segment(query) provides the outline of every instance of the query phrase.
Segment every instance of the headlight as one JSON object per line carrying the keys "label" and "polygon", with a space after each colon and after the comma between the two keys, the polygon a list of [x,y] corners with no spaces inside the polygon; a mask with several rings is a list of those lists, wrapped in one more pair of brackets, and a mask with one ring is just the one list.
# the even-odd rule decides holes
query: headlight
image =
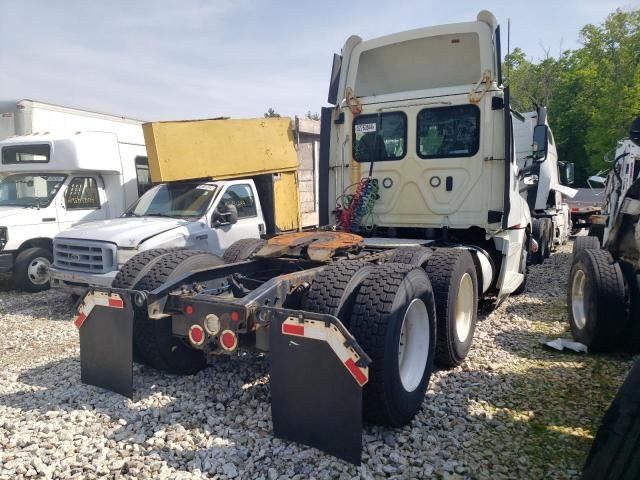
{"label": "headlight", "polygon": [[118,247],[116,256],[117,264],[119,267],[125,263],[139,252],[136,248],[124,248]]}
{"label": "headlight", "polygon": [[8,241],[8,231],[7,227],[0,227],[0,251],[3,250]]}

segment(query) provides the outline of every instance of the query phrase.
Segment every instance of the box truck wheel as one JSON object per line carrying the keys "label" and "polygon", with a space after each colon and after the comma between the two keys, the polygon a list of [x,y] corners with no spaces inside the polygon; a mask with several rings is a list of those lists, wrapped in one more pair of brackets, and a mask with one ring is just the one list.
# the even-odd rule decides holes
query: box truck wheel
{"label": "box truck wheel", "polygon": [[619,391],[603,417],[601,425],[598,430],[583,469],[583,480],[591,480],[636,479],[640,477],[640,455],[638,451],[640,447],[640,361],[636,361]]}
{"label": "box truck wheel", "polygon": [[[203,352],[190,347],[186,342],[172,334],[172,318],[167,318],[156,320],[149,319],[145,313],[141,312],[135,316],[134,329],[134,344],[146,363],[160,370],[177,374],[193,374],[207,366]],[[220,265],[224,263],[222,259],[208,252],[185,250],[174,250],[159,257],[144,276],[136,284],[135,289],[151,291],[193,270]]]}
{"label": "box truck wheel", "polygon": [[316,278],[301,303],[302,310],[336,316],[348,329],[354,302],[362,283],[376,267],[372,264],[355,260],[338,261],[328,265]]}
{"label": "box truck wheel", "polygon": [[572,333],[575,340],[584,344],[592,351],[600,352],[611,351],[622,345],[625,336],[626,316],[625,291],[622,273],[620,267],[613,259],[610,253],[605,250],[585,249],[574,260],[570,274],[568,293],[569,321]]}
{"label": "box truck wheel", "polygon": [[597,237],[593,236],[580,236],[575,238],[572,250],[572,255],[574,260],[577,258],[578,254],[587,249],[594,249],[599,250],[601,247],[600,241]]}
{"label": "box truck wheel", "polygon": [[443,248],[436,250],[431,258],[427,261],[426,271],[432,284],[436,306],[438,335],[435,362],[446,367],[454,367],[462,363],[466,357],[471,347],[477,319],[478,289],[477,275],[473,259],[468,251],[460,249]]}
{"label": "box truck wheel", "polygon": [[433,250],[423,247],[401,247],[393,250],[391,255],[387,257],[386,262],[399,263],[418,266],[425,267],[427,260],[433,255]]}
{"label": "box truck wheel", "polygon": [[223,259],[225,263],[233,263],[245,260],[259,250],[264,244],[265,240],[253,238],[242,239],[235,242],[226,249],[223,255]]}
{"label": "box truck wheel", "polygon": [[549,247],[549,239],[550,235],[548,218],[535,218],[532,222],[532,235],[538,244],[538,251],[531,255],[531,264],[541,264],[549,255],[548,251]]}
{"label": "box truck wheel", "polygon": [[19,289],[31,292],[36,292],[49,289],[50,285],[50,276],[49,269],[53,260],[51,251],[47,249],[38,247],[32,247],[21,252],[17,255],[13,270],[14,282]]}
{"label": "box truck wheel", "polygon": [[387,263],[375,268],[363,282],[356,298],[350,324],[350,331],[372,360],[369,370],[369,381],[363,389],[363,411],[365,418],[373,422],[397,426],[405,425],[414,417],[421,407],[432,371],[436,339],[435,309],[432,288],[426,272],[419,267],[401,264]]}

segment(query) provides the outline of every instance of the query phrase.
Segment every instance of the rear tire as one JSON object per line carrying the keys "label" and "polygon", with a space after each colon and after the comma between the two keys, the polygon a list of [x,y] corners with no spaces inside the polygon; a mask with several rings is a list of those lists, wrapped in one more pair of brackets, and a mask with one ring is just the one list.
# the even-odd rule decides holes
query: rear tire
{"label": "rear tire", "polygon": [[531,264],[542,264],[545,258],[549,256],[548,250],[549,244],[549,232],[548,219],[544,218],[534,218],[532,222],[532,236],[538,244],[538,251],[531,255]]}
{"label": "rear tire", "polygon": [[50,250],[38,247],[31,247],[19,253],[16,258],[13,269],[14,282],[17,288],[29,292],[38,292],[50,289],[50,276],[49,269],[53,261],[53,256]]}
{"label": "rear tire", "polygon": [[600,242],[597,237],[591,236],[580,236],[575,238],[572,251],[573,258],[576,259],[579,254],[583,251],[588,249],[592,249],[599,250],[601,247]]}
{"label": "rear tire", "polygon": [[355,260],[349,261],[340,261],[330,264],[316,277],[307,294],[302,301],[301,309],[306,311],[332,315],[338,318],[349,329],[350,318],[355,300],[363,281],[377,267],[372,264]]}
{"label": "rear tire", "polygon": [[249,238],[247,239],[242,239],[235,242],[226,249],[222,257],[225,263],[233,263],[248,259],[250,257],[255,253],[266,243],[264,239]]}
{"label": "rear tire", "polygon": [[393,253],[386,259],[386,263],[398,263],[417,266],[425,268],[428,259],[433,255],[433,250],[423,247],[401,247],[393,250]]}
{"label": "rear tire", "polygon": [[620,268],[622,272],[627,293],[628,303],[628,309],[629,313],[625,337],[627,339],[625,343],[625,349],[628,353],[635,354],[640,353],[640,281],[633,265],[629,262],[623,261],[619,261]]}
{"label": "rear tire", "polygon": [[432,285],[435,299],[437,318],[437,342],[435,362],[443,367],[454,367],[460,365],[467,356],[471,346],[477,320],[478,288],[477,275],[473,259],[468,251],[460,249],[441,248],[436,250],[427,263],[426,270]]}
{"label": "rear tire", "polygon": [[[166,318],[155,320],[149,319],[145,311],[137,311],[134,323],[134,345],[144,361],[156,369],[175,374],[193,374],[206,367],[206,360],[201,350],[194,349],[183,340],[173,335],[172,330],[172,318]],[[185,250],[173,250],[156,258],[152,266],[135,285],[135,290],[142,290],[151,291],[193,270],[222,265],[222,259],[208,252]]]}
{"label": "rear tire", "polygon": [[573,337],[577,341],[587,346],[592,352],[607,352],[612,351],[621,346],[624,340],[626,320],[625,293],[622,273],[619,266],[608,251],[604,250],[587,249],[580,252],[574,260],[571,270],[568,291],[568,299],[569,321]]}
{"label": "rear tire", "polygon": [[583,470],[583,480],[591,480],[635,479],[640,478],[640,406],[640,361],[636,361],[622,386],[604,416],[593,443]]}
{"label": "rear tire", "polygon": [[372,360],[369,370],[369,381],[363,389],[363,413],[366,419],[373,422],[395,426],[406,425],[420,410],[433,368],[436,326],[433,294],[428,276],[421,268],[408,265],[389,263],[377,267],[364,281],[357,296],[352,314],[350,331]]}

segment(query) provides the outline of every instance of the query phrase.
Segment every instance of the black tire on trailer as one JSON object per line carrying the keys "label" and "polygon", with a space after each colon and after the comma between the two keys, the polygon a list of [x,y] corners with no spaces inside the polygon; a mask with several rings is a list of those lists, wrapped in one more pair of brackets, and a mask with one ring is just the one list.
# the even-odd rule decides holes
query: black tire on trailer
{"label": "black tire on trailer", "polygon": [[24,250],[17,255],[12,271],[14,282],[17,288],[29,292],[37,292],[46,290],[50,288],[50,279],[49,268],[53,262],[53,256],[51,250],[39,247],[33,247]]}
{"label": "black tire on trailer", "polygon": [[555,237],[554,225],[551,219],[549,218],[543,218],[542,220],[547,224],[548,240],[548,247],[545,253],[546,257],[544,258],[549,258],[552,251],[553,251],[554,245],[554,235]]}
{"label": "black tire on trailer", "polygon": [[598,240],[600,245],[602,245],[603,241],[605,226],[606,225],[598,224],[591,224],[589,227],[588,232],[588,236],[596,237]]}
{"label": "black tire on trailer", "polygon": [[[186,342],[172,334],[172,321],[170,317],[157,320],[149,319],[146,314],[136,316],[134,326],[134,343],[145,362],[157,369],[170,373],[179,374],[193,374],[206,367],[206,361],[202,351],[191,347]],[[151,291],[193,270],[225,264],[223,260],[209,252],[186,250],[175,250],[158,258],[146,275],[140,279],[135,289]]]}
{"label": "black tire on trailer", "polygon": [[619,263],[623,276],[627,293],[628,305],[628,320],[625,337],[626,338],[625,349],[628,353],[635,354],[640,353],[640,282],[635,267],[629,262],[620,260]]}
{"label": "black tire on trailer", "polygon": [[387,263],[377,267],[364,281],[356,298],[351,319],[350,331],[372,360],[369,370],[369,381],[363,389],[363,414],[368,421],[395,426],[407,425],[420,409],[433,368],[436,335],[435,308],[431,284],[425,271],[419,267],[403,264]]}
{"label": "black tire on trailer", "polygon": [[[114,288],[131,289],[135,289],[137,284],[140,280],[150,269],[160,257],[177,249],[159,248],[157,249],[151,249],[138,253],[122,265],[113,281],[111,286]],[[137,347],[136,342],[134,337],[133,348],[133,360],[138,363],[147,363]],[[135,323],[140,315],[146,315],[146,312],[140,312],[136,307],[134,322],[134,331],[135,329]]]}
{"label": "black tire on trailer", "polygon": [[398,263],[419,266],[424,268],[428,259],[432,256],[433,252],[430,248],[422,247],[403,247],[394,249],[392,254],[386,259],[386,263]]}
{"label": "black tire on trailer", "polygon": [[640,479],[640,361],[636,361],[619,391],[604,416],[593,443],[583,469],[583,480]]}
{"label": "black tire on trailer", "polygon": [[432,285],[435,299],[437,319],[437,341],[435,363],[445,367],[454,367],[461,364],[466,357],[471,347],[477,319],[478,293],[478,285],[477,274],[473,260],[469,252],[462,249],[442,248],[436,250],[427,263],[426,270]]}
{"label": "black tire on trailer", "polygon": [[376,267],[372,264],[355,260],[345,260],[329,264],[314,280],[307,294],[302,300],[301,309],[307,311],[324,314],[334,315],[349,329],[350,319],[355,299],[362,283],[366,278]]}
{"label": "black tire on trailer", "polygon": [[578,254],[587,249],[593,249],[598,250],[602,247],[598,238],[593,236],[579,236],[575,237],[573,246],[572,251],[572,255],[575,261]]}
{"label": "black tire on trailer", "polygon": [[548,249],[548,239],[549,235],[547,222],[545,222],[543,218],[534,218],[532,222],[532,236],[538,245],[538,251],[532,254],[530,260],[532,264],[543,264],[544,259],[548,257],[547,251]]}
{"label": "black tire on trailer", "polygon": [[621,346],[625,337],[626,313],[624,281],[620,267],[614,260],[609,252],[605,250],[586,249],[579,253],[572,265],[567,292],[570,327],[575,340],[584,344],[593,352],[605,352],[612,351]]}
{"label": "black tire on trailer", "polygon": [[233,263],[248,259],[252,255],[260,249],[265,243],[264,239],[249,238],[247,239],[242,239],[235,242],[226,249],[222,257],[225,263]]}

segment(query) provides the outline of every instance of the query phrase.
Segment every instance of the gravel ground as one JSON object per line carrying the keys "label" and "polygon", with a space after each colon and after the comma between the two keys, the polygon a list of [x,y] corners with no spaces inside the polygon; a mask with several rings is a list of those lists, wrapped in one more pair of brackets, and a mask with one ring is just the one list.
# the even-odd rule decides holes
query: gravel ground
{"label": "gravel ground", "polygon": [[148,367],[134,366],[134,401],[80,383],[78,335],[70,321],[73,306],[66,296],[56,292],[26,294],[7,290],[0,292],[0,325],[4,333],[0,341],[0,479],[37,478],[266,478],[448,478],[577,478],[601,416],[630,367],[630,358],[562,353],[546,349],[539,344],[542,337],[567,336],[565,294],[570,245],[560,248],[544,265],[531,267],[526,293],[507,300],[499,308],[482,314],[468,361],[454,370],[434,372],[422,411],[409,426],[398,430],[369,426],[364,431],[363,466],[358,468],[309,448],[275,439],[271,435],[267,357],[248,354],[222,361],[195,376],[182,378],[160,373]]}

